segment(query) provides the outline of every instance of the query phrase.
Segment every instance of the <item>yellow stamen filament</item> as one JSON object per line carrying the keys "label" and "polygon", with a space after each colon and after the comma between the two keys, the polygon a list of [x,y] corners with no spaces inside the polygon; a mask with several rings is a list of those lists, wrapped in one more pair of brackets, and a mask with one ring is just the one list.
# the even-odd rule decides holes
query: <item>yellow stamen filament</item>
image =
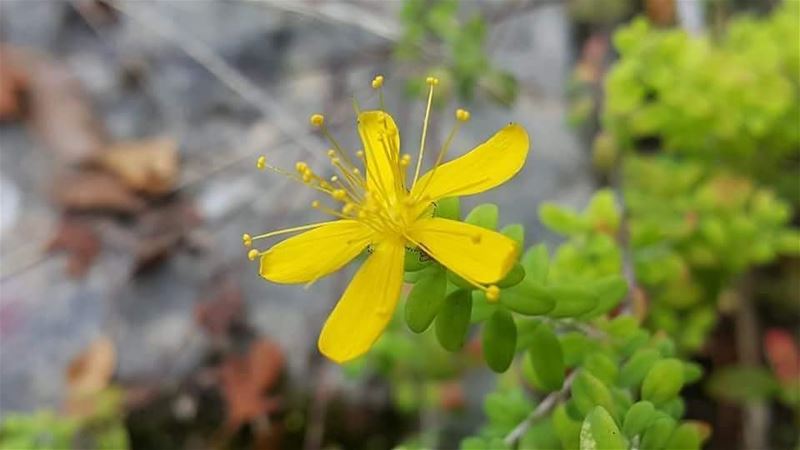
{"label": "yellow stamen filament", "polygon": [[438,84],[438,79],[433,77],[427,77],[426,82],[429,86],[429,91],[421,138],[420,148],[414,177],[412,182],[412,186],[415,184],[419,176],[423,159],[426,138],[433,96],[434,86]]}
{"label": "yellow stamen filament", "polygon": [[280,235],[313,229],[328,224],[335,223],[335,221],[325,221],[301,226],[277,230],[252,237],[251,240],[264,239]]}
{"label": "yellow stamen filament", "polygon": [[462,123],[468,121],[470,116],[468,111],[459,108],[456,112],[456,117],[457,121],[451,130],[443,145],[441,147],[433,168],[430,173],[423,188],[418,191],[420,196],[424,193],[434,178],[438,168],[443,161],[450,146]]}

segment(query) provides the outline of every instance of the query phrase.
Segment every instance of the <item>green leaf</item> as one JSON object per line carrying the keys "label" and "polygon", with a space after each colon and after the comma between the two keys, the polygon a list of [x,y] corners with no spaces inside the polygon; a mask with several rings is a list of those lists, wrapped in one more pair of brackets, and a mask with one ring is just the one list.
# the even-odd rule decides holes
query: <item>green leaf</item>
{"label": "green leaf", "polygon": [[656,417],[654,405],[650,402],[646,401],[640,401],[631,406],[625,416],[623,424],[623,432],[628,438],[632,438],[637,435],[642,433]]}
{"label": "green leaf", "polygon": [[612,385],[616,380],[619,370],[616,363],[608,356],[602,353],[592,353],[587,356],[583,364],[583,368],[607,385]]}
{"label": "green leaf", "polygon": [[435,215],[442,218],[454,220],[460,220],[460,201],[459,197],[447,197],[436,202],[436,206]]}
{"label": "green leaf", "polygon": [[472,290],[476,288],[467,281],[455,273],[448,270],[447,273],[447,278],[450,283],[457,287],[461,289],[468,290]]}
{"label": "green leaf", "polygon": [[555,391],[561,389],[564,381],[564,376],[565,368],[563,360],[563,354],[559,340],[547,324],[540,324],[533,333],[532,339],[532,343],[528,351],[531,363],[537,378],[541,383],[542,389],[549,391]]}
{"label": "green leaf", "polygon": [[512,239],[518,243],[520,249],[524,248],[525,233],[525,229],[523,225],[519,224],[510,224],[502,229],[501,232],[504,235]]}
{"label": "green leaf", "polygon": [[584,318],[594,318],[605,314],[616,308],[627,293],[628,285],[625,279],[618,275],[612,275],[590,282],[588,288],[594,292],[597,299],[597,306],[582,316]]}
{"label": "green leaf", "polygon": [[760,401],[770,397],[777,393],[779,385],[773,374],[769,370],[762,367],[742,367],[734,366],[720,369],[714,372],[708,383],[707,388],[711,396],[742,404],[752,402]]}
{"label": "green leaf", "polygon": [[517,329],[513,318],[510,313],[502,309],[497,309],[484,326],[483,335],[483,353],[488,366],[494,371],[498,373],[502,373],[506,371],[513,360],[516,348],[517,334]]}
{"label": "green leaf", "polygon": [[517,285],[522,282],[525,277],[525,271],[522,265],[517,262],[512,267],[508,274],[502,280],[497,283],[497,286],[501,288],[508,288]]}
{"label": "green leaf", "polygon": [[543,284],[547,278],[549,266],[549,256],[547,248],[543,243],[530,248],[522,257],[521,261],[526,273],[526,278]]}
{"label": "green leaf", "polygon": [[638,385],[642,381],[656,362],[660,359],[660,355],[657,350],[650,348],[637,350],[632,356],[622,367],[618,380],[620,386],[629,388]]}
{"label": "green leaf", "polygon": [[620,450],[628,448],[628,443],[620,431],[609,412],[601,406],[596,406],[586,417],[581,428],[580,439],[580,450]]}
{"label": "green leaf", "polygon": [[597,304],[597,297],[586,287],[573,284],[553,284],[546,287],[551,296],[556,302],[555,308],[550,311],[547,315],[551,317],[558,318],[577,317],[595,308]]}
{"label": "green leaf", "polygon": [[472,311],[470,320],[472,324],[483,322],[487,320],[498,308],[500,304],[493,302],[489,302],[484,292],[479,290],[472,290]]}
{"label": "green leaf", "polygon": [[472,306],[472,297],[470,292],[465,290],[456,290],[446,297],[443,305],[435,320],[435,330],[437,338],[444,349],[453,352],[460,350],[463,346],[465,342],[470,323],[470,318]]}
{"label": "green leaf", "polygon": [[431,266],[433,261],[428,255],[418,248],[405,248],[404,269],[407,272],[416,272],[427,268]]}
{"label": "green leaf", "polygon": [[610,189],[603,189],[594,194],[587,208],[586,214],[591,225],[595,230],[605,232],[609,234],[615,234],[619,226],[620,220],[620,216],[616,206],[614,194]]}
{"label": "green leaf", "polygon": [[676,421],[672,418],[665,414],[657,414],[657,416],[653,421],[646,429],[642,437],[640,449],[645,450],[658,450],[663,449],[674,430],[676,426]]}
{"label": "green leaf", "polygon": [[685,404],[682,398],[678,397],[675,397],[670,400],[660,405],[659,409],[674,418],[674,419],[678,420],[684,415],[685,411]]}
{"label": "green leaf", "polygon": [[680,360],[672,358],[667,358],[656,362],[647,374],[643,382],[641,390],[641,396],[643,400],[647,400],[657,405],[667,402],[676,396],[680,391],[683,386],[683,365]]}
{"label": "green leaf", "polygon": [[539,209],[539,216],[542,223],[549,229],[557,233],[564,235],[573,235],[587,230],[587,225],[576,213],[565,208],[551,203],[543,203]]}
{"label": "green leaf", "polygon": [[499,210],[497,205],[488,203],[479,205],[472,209],[466,217],[464,221],[470,224],[475,225],[492,230],[496,230],[499,218]]}
{"label": "green leaf", "polygon": [[525,315],[541,315],[552,311],[555,306],[555,301],[548,290],[541,283],[525,278],[517,285],[502,291],[499,299],[500,303],[517,313]]}
{"label": "green leaf", "polygon": [[580,412],[585,415],[597,406],[601,406],[612,413],[616,415],[616,409],[613,397],[607,386],[601,381],[594,376],[587,372],[581,371],[575,378],[573,382],[571,391],[572,395],[572,399]]}
{"label": "green leaf", "polygon": [[445,291],[447,283],[445,272],[442,270],[437,270],[420,278],[411,290],[407,298],[405,308],[405,319],[409,328],[416,333],[422,333],[429,327],[442,307],[445,297]]}
{"label": "green leaf", "polygon": [[669,449],[692,450],[696,450],[700,448],[701,440],[699,433],[696,427],[688,423],[683,423],[674,430],[667,443],[665,448]]}
{"label": "green leaf", "polygon": [[684,378],[685,384],[691,384],[696,382],[702,378],[703,373],[703,369],[701,365],[697,363],[691,362],[684,362]]}
{"label": "green leaf", "polygon": [[570,418],[566,410],[565,404],[559,404],[553,412],[553,426],[564,449],[574,449],[579,447],[581,426],[581,423]]}

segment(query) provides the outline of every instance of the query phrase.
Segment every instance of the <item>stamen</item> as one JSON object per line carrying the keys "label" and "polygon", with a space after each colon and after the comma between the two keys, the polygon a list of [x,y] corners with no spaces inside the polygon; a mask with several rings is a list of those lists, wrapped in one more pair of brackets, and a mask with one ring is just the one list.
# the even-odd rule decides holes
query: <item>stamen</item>
{"label": "stamen", "polygon": [[254,261],[260,254],[260,252],[259,251],[255,249],[251,249],[248,253],[248,259],[252,261]]}
{"label": "stamen", "polygon": [[416,182],[419,176],[423,159],[426,138],[433,96],[434,86],[438,85],[439,81],[437,78],[428,76],[425,82],[430,86],[427,103],[421,138],[420,149],[414,177],[411,185],[413,186]]}
{"label": "stamen", "polygon": [[495,285],[491,285],[486,289],[485,293],[486,297],[489,302],[494,303],[498,302],[500,297],[500,289]]}
{"label": "stamen", "polygon": [[318,128],[323,126],[324,124],[324,116],[321,114],[314,114],[310,117],[310,121],[311,125]]}
{"label": "stamen", "polygon": [[470,113],[463,109],[457,109],[456,116],[457,121],[451,130],[440,150],[433,168],[430,175],[429,175],[423,188],[419,190],[420,195],[425,192],[435,176],[438,168],[442,163],[449,148],[462,123],[468,121],[470,117]]}
{"label": "stamen", "polygon": [[262,155],[263,156],[259,156],[256,163],[256,167],[260,170],[264,170],[266,167],[266,157]]}
{"label": "stamen", "polygon": [[379,95],[379,99],[381,110],[385,111],[386,110],[383,91],[382,89],[384,78],[382,75],[378,75],[373,78],[371,85],[373,89],[378,90]]}
{"label": "stamen", "polygon": [[303,231],[315,228],[329,224],[337,222],[335,221],[325,221],[301,226],[278,230],[251,237],[251,240],[265,239],[279,235],[296,232]]}
{"label": "stamen", "polygon": [[248,234],[243,234],[242,241],[243,239],[243,245],[246,247],[251,247],[252,245],[252,237]]}

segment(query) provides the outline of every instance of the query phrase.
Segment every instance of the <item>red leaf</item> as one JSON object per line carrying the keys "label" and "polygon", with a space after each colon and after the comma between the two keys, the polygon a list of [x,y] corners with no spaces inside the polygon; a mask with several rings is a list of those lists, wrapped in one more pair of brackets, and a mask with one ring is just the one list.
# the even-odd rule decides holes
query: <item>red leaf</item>
{"label": "red leaf", "polygon": [[787,331],[775,328],[767,330],[764,336],[764,346],[767,358],[776,376],[781,382],[796,381],[800,376],[800,352],[796,343],[793,338],[792,334]]}

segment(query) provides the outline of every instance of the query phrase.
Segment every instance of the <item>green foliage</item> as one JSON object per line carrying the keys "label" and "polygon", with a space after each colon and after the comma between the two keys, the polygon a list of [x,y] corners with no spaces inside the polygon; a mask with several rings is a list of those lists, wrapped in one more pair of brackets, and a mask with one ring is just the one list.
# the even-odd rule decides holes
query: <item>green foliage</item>
{"label": "green foliage", "polygon": [[121,401],[121,392],[114,388],[108,388],[89,397],[81,398],[77,405],[81,405],[69,415],[58,414],[52,411],[41,411],[27,414],[15,413],[6,415],[0,423],[0,450],[28,450],[71,449],[75,448],[88,449],[105,449],[124,450],[129,448],[128,436],[122,420]]}
{"label": "green foliage", "polygon": [[796,125],[800,119],[800,39],[800,7],[797,2],[787,1],[770,16],[763,19],[744,17],[731,21],[723,37],[715,42],[705,37],[693,37],[681,30],[654,29],[645,19],[638,19],[616,33],[614,42],[621,57],[607,76],[604,127],[623,149],[639,149],[655,144],[668,153],[707,164],[722,165],[772,186],[782,195],[796,204],[800,203],[800,128]]}
{"label": "green foliage", "polygon": [[441,91],[447,94],[454,91],[459,97],[465,100],[472,99],[478,87],[501,105],[510,105],[515,101],[518,89],[516,80],[511,74],[493,67],[485,50],[487,27],[486,21],[479,13],[465,20],[458,17],[459,2],[455,0],[405,0],[401,12],[401,20],[404,30],[402,38],[395,48],[395,55],[399,60],[428,66],[424,76],[409,81],[407,89],[412,95],[420,95],[425,89],[425,77],[430,74],[440,79]]}
{"label": "green foliage", "polygon": [[[628,284],[622,273],[622,248],[616,240],[623,224],[614,194],[606,189],[593,197],[582,213],[550,204],[541,207],[543,221],[553,230],[565,233],[566,240],[551,253],[542,243],[521,252],[512,284],[501,289],[498,301],[489,301],[483,291],[469,284],[417,251],[409,251],[405,257],[426,261],[424,267],[406,263],[407,277],[413,285],[406,298],[404,320],[396,320],[366,359],[359,363],[362,369],[369,367],[392,380],[392,396],[403,411],[440,407],[435,400],[440,384],[455,378],[477,361],[473,353],[477,346],[466,345],[475,328],[485,366],[500,374],[495,390],[484,399],[486,423],[475,435],[462,440],[461,449],[510,448],[542,449],[627,448],[638,442],[662,448],[677,433],[673,441],[688,448],[699,448],[699,435],[694,427],[682,427],[683,403],[678,394],[685,383],[698,380],[698,367],[678,359],[674,342],[667,336],[650,334],[634,316],[618,313],[621,302],[628,296]],[[466,222],[492,229],[499,229],[522,244],[526,240],[521,226],[501,226],[496,205],[481,205],[466,214]],[[451,201],[450,205],[437,205],[437,215],[445,212],[455,219],[462,215]],[[410,332],[397,328],[403,321]]]}

